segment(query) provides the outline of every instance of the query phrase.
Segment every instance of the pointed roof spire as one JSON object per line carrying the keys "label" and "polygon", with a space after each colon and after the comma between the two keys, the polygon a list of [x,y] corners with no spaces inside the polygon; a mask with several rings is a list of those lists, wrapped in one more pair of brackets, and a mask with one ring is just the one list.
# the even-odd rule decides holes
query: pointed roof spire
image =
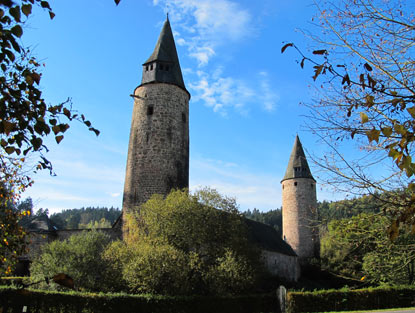
{"label": "pointed roof spire", "polygon": [[174,39],[167,13],[167,17],[160,34],[157,43],[153,52],[143,65],[145,66],[150,63],[156,62],[155,75],[143,75],[142,84],[153,82],[162,82],[174,84],[186,89],[184,83],[181,70]]}
{"label": "pointed roof spire", "polygon": [[297,134],[295,140],[295,141],[290,157],[286,172],[284,177],[281,182],[288,179],[299,178],[309,178],[315,180],[312,175],[301,143]]}

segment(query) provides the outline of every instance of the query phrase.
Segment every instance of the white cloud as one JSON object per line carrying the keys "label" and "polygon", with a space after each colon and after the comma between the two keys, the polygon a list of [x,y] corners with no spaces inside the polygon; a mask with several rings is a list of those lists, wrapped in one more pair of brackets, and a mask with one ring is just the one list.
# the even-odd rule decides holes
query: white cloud
{"label": "white cloud", "polygon": [[196,0],[192,1],[182,1],[194,6],[195,10],[194,12],[198,27],[201,29],[204,34],[212,37],[219,35],[225,39],[238,40],[245,37],[250,28],[251,17],[248,11],[240,8],[238,4],[234,2],[226,0],[211,0],[205,1]]}
{"label": "white cloud", "polygon": [[[191,177],[190,182],[191,190],[193,191],[205,186],[208,186],[217,190],[224,195],[235,197],[242,210],[257,208],[265,211],[281,207],[281,193],[280,176],[273,176],[269,174],[255,172],[244,168],[234,163],[202,158],[191,159]],[[193,174],[197,178],[193,180]]]}
{"label": "white cloud", "polygon": [[53,163],[57,176],[51,177],[48,172],[39,172],[34,178],[35,184],[23,194],[23,197],[31,197],[34,201],[36,209],[41,208],[48,208],[51,213],[59,211],[63,209],[68,209],[92,206],[121,207],[121,202],[120,197],[124,180],[124,166],[120,167],[115,166],[109,167],[104,164],[96,162],[94,163],[80,158],[71,160],[70,158],[60,159],[54,158]]}
{"label": "white cloud", "polygon": [[223,77],[222,68],[217,68],[210,74],[200,70],[196,72],[196,77],[195,82],[189,84],[189,88],[194,92],[193,101],[202,101],[206,106],[211,107],[214,111],[226,116],[229,109],[234,109],[243,114],[248,114],[250,107],[260,106],[265,110],[269,112],[274,111],[280,98],[278,93],[271,86],[267,72],[259,72],[258,79],[248,82],[230,77]]}
{"label": "white cloud", "polygon": [[[176,32],[175,31],[176,42],[182,46],[187,46],[189,56],[195,58],[201,66],[207,65],[211,57],[215,56],[215,48],[221,44],[238,41],[251,35],[253,31],[252,17],[248,10],[244,9],[236,2],[228,0],[153,0],[153,4],[162,7],[165,11],[169,12],[170,19],[174,21]],[[179,28],[181,32],[178,32]]]}
{"label": "white cloud", "polygon": [[276,105],[280,98],[278,94],[277,93],[273,91],[273,89],[270,84],[268,76],[268,72],[263,71],[259,73],[260,79],[260,91],[261,89],[260,97],[261,101],[263,104],[264,109],[268,111],[272,111],[275,109]]}
{"label": "white cloud", "polygon": [[202,100],[207,107],[212,107],[215,112],[219,112],[226,115],[227,109],[232,107],[242,111],[246,102],[253,97],[254,93],[243,81],[237,80],[230,77],[220,77],[214,78],[206,72],[199,71],[198,76],[199,80],[194,83],[189,84],[190,89],[194,90],[196,93],[194,97],[194,101]]}
{"label": "white cloud", "polygon": [[196,58],[199,64],[199,66],[203,66],[207,64],[211,56],[215,55],[215,50],[214,52],[213,48],[205,46],[206,47],[198,47],[194,49],[196,50],[192,52],[191,51],[189,55],[192,57]]}
{"label": "white cloud", "polygon": [[170,18],[174,24],[176,43],[187,48],[188,56],[196,60],[199,68],[195,76],[191,71],[183,71],[192,78],[189,87],[194,92],[193,101],[200,101],[220,114],[226,116],[230,108],[236,109],[240,113],[246,115],[249,111],[248,104],[258,106],[269,112],[274,110],[279,99],[278,95],[271,86],[267,72],[260,72],[257,79],[250,78],[249,82],[239,78],[230,77],[223,74],[223,67],[218,67],[212,70],[205,68],[213,57],[217,55],[217,47],[227,44],[234,44],[252,35],[254,31],[251,13],[236,1],[228,0],[153,0],[153,4],[161,7],[169,13]]}

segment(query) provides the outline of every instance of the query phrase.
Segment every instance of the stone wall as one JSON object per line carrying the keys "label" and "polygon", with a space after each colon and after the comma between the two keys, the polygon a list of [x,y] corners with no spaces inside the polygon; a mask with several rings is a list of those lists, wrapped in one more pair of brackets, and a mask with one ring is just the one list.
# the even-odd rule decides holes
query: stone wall
{"label": "stone wall", "polygon": [[56,233],[52,232],[53,233],[33,233],[33,232],[28,234],[29,243],[28,248],[28,252],[27,254],[20,257],[20,258],[25,259],[31,260],[37,255],[41,252],[42,246],[53,241],[57,239],[57,237]]}
{"label": "stone wall", "polygon": [[291,256],[265,250],[262,250],[262,257],[265,265],[268,270],[272,275],[277,276],[291,282],[297,282],[300,276],[300,267],[298,262],[298,258],[295,256]]}
{"label": "stone wall", "polygon": [[189,94],[183,89],[173,84],[159,83],[150,83],[139,86],[135,91],[135,96],[131,128],[124,190],[123,207],[124,212],[145,202],[155,193],[166,195],[174,188],[187,188],[189,183]]}
{"label": "stone wall", "polygon": [[316,184],[314,180],[307,178],[295,178],[282,181],[282,186],[283,190],[282,192],[283,238],[293,249],[299,257],[301,259],[314,257],[318,243],[318,236],[316,233],[316,227],[313,227],[316,221],[316,210],[317,206],[316,191]]}

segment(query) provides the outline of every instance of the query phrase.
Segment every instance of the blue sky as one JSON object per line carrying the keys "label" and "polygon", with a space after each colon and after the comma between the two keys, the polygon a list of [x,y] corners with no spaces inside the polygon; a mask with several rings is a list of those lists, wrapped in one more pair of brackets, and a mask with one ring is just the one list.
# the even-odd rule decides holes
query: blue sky
{"label": "blue sky", "polygon": [[[296,61],[299,57],[292,51],[280,52],[283,42],[293,41],[306,48],[305,37],[295,29],[313,29],[311,19],[316,13],[311,1],[239,0],[122,0],[118,8],[111,0],[67,1],[50,1],[56,16],[51,22],[47,13],[37,10],[27,23],[23,40],[24,45],[31,46],[35,56],[45,63],[41,84],[46,103],[55,104],[72,97],[73,108],[85,114],[102,133],[98,138],[80,124],[74,123],[59,146],[50,137],[48,157],[53,163],[57,176],[52,177],[46,172],[34,175],[35,184],[23,195],[32,197],[37,208],[48,208],[50,212],[86,206],[108,206],[121,207],[122,194],[133,101],[130,95],[141,81],[142,63],[151,55],[168,10],[186,86],[192,96],[190,103],[190,189],[208,185],[226,195],[235,196],[242,210],[257,208],[264,211],[281,207],[281,180],[284,174],[295,136],[298,132],[306,151],[317,154],[323,149],[318,139],[305,131],[303,125],[306,108],[299,103],[310,101],[311,70],[301,70]],[[319,200],[336,198],[321,185],[317,192]],[[318,170],[310,164],[315,175]]]}

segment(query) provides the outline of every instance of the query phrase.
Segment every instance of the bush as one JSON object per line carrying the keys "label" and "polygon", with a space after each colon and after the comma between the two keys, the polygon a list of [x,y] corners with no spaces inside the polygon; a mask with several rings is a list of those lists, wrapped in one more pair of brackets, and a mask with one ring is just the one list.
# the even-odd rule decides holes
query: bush
{"label": "bush", "polygon": [[205,279],[210,290],[215,291],[216,294],[221,294],[225,295],[230,294],[236,294],[245,293],[253,287],[257,273],[247,259],[242,256],[237,256],[233,251],[228,250],[223,257],[218,258],[217,263],[210,267],[205,276]]}
{"label": "bush", "polygon": [[124,215],[124,243],[114,243],[104,255],[113,268],[112,272],[120,274],[128,286],[130,292],[149,292],[159,294],[181,295],[186,294],[234,295],[250,291],[258,282],[262,269],[258,250],[249,242],[246,225],[233,200],[220,196],[217,192],[205,189],[190,195],[187,190],[174,190],[165,198],[160,195],[155,195],[138,209]]}
{"label": "bush", "polygon": [[4,286],[17,286],[17,287],[25,285],[30,284],[32,281],[30,277],[0,277],[0,285]]}
{"label": "bush", "polygon": [[111,294],[101,294],[73,292],[40,291],[38,290],[19,290],[8,287],[0,287],[0,306],[4,313],[22,312],[23,306],[27,306],[29,312],[56,313],[93,313],[97,312],[104,313],[125,313],[129,312],[152,313],[213,313],[248,313],[271,312],[280,312],[278,302],[275,295],[250,295],[234,297],[202,297],[198,296],[188,297],[157,296],[143,295]]}
{"label": "bush", "polygon": [[361,310],[370,310],[401,307],[409,307],[414,305],[415,297],[415,286],[402,286],[400,287],[383,287],[353,290],[344,289],[338,290],[325,290],[310,292],[291,292],[287,293],[288,312],[296,313],[301,312],[317,312],[338,311]]}
{"label": "bush", "polygon": [[[54,241],[44,246],[40,255],[35,258],[31,266],[31,276],[33,280],[41,280],[47,277],[51,277],[59,273],[65,273],[74,279],[75,287],[86,290],[111,290],[111,282],[107,278],[107,271],[108,265],[102,257],[102,253],[109,243],[111,239],[109,235],[98,231],[93,230],[84,232],[71,236],[68,240],[62,241]],[[61,289],[55,283],[51,282],[50,285],[43,284],[41,287],[56,290]]]}
{"label": "bush", "polygon": [[187,255],[183,252],[169,245],[164,245],[152,246],[146,243],[142,243],[133,248],[128,259],[127,258],[123,270],[123,279],[125,280],[130,291],[134,293],[146,293],[171,295],[190,294],[190,286],[188,280],[190,269]]}

